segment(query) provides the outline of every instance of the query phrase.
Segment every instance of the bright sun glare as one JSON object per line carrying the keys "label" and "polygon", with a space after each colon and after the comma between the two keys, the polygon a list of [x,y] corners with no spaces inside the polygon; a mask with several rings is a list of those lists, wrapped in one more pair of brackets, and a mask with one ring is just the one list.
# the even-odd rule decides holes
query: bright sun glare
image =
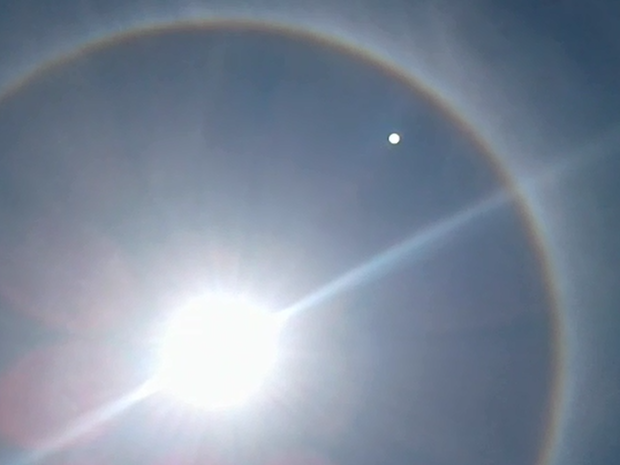
{"label": "bright sun glare", "polygon": [[158,389],[191,406],[209,410],[219,410],[241,405],[259,389],[276,363],[279,328],[279,320],[271,313],[244,300],[228,296],[213,295],[197,300],[174,315],[165,330],[159,355],[159,368],[154,381]]}

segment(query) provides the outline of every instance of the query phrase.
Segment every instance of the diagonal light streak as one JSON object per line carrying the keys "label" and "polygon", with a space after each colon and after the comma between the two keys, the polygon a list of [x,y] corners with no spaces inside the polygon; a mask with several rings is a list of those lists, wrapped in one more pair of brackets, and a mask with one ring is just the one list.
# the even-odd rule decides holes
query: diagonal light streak
{"label": "diagonal light streak", "polygon": [[[509,204],[511,197],[508,193],[501,191],[449,217],[436,222],[338,277],[296,303],[280,312],[280,317],[286,319],[322,303],[337,295],[388,274],[405,261],[409,262],[421,259],[423,255],[465,226]],[[151,395],[157,390],[152,383],[147,382],[136,390],[85,415],[60,434],[46,441],[42,447],[18,461],[18,465],[30,465],[43,460],[62,450],[74,441],[99,425],[108,422]],[[591,163],[593,159],[608,155],[609,151],[616,148],[620,139],[620,130],[616,126],[607,136],[596,141],[592,144],[566,158],[565,162],[560,162],[536,175],[519,181],[522,188],[535,190],[582,167],[584,163]]]}
{"label": "diagonal light streak", "polygon": [[43,460],[62,450],[77,439],[91,431],[96,427],[111,420],[121,414],[134,405],[150,396],[154,391],[153,387],[147,383],[126,395],[99,408],[85,415],[64,431],[54,437],[50,438],[36,451],[27,455],[24,459],[18,461],[18,465],[29,465]]}
{"label": "diagonal light streak", "polygon": [[406,260],[420,259],[422,254],[429,251],[430,246],[437,246],[439,242],[460,229],[467,224],[506,204],[510,198],[506,193],[500,192],[477,203],[447,218],[438,221],[400,243],[395,245],[380,253],[371,259],[349,271],[282,311],[281,318],[287,319],[298,313],[320,304],[338,294],[349,290],[385,275],[392,271],[394,267]]}
{"label": "diagonal light streak", "polygon": [[[490,213],[496,209],[507,205],[511,199],[511,195],[504,191],[500,191],[457,213],[434,223],[400,243],[387,249],[308,295],[289,307],[281,311],[280,316],[284,320],[320,304],[341,293],[390,273],[400,262],[420,259],[422,253],[429,251],[430,246],[438,246],[439,242],[469,223]],[[563,179],[594,161],[604,157],[617,148],[620,140],[620,124],[616,124],[603,135],[578,150],[534,174],[517,179],[521,190],[533,192],[558,180]]]}

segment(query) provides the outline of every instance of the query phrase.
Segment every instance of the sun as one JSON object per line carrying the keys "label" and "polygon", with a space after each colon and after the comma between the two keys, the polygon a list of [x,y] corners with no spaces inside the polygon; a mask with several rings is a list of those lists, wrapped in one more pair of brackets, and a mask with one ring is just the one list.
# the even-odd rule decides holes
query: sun
{"label": "sun", "polygon": [[278,341],[281,324],[274,314],[243,299],[226,295],[209,295],[194,301],[171,316],[165,328],[159,349],[158,368],[153,382],[157,390],[191,406],[207,410],[220,410],[242,405],[257,392],[275,366],[278,356]]}

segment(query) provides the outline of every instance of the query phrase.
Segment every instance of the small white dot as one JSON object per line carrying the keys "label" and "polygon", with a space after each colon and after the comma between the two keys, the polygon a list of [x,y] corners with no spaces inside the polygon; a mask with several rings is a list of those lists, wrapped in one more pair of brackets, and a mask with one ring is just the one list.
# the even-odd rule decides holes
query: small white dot
{"label": "small white dot", "polygon": [[401,139],[400,135],[397,133],[392,133],[388,136],[388,140],[390,144],[395,145],[399,143]]}

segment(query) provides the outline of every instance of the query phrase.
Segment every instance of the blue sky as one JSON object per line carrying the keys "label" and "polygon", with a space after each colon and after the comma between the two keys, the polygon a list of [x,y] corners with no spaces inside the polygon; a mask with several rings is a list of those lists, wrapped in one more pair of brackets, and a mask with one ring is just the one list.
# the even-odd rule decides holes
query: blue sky
{"label": "blue sky", "polygon": [[[334,49],[278,33],[237,30],[170,31],[121,41],[55,68],[0,102],[1,265],[0,274],[0,437],[2,460],[26,455],[39,438],[62,427],[71,408],[79,410],[110,389],[131,386],[149,369],[148,327],[167,311],[173,291],[213,282],[258,293],[283,309],[393,245],[505,188],[476,144],[428,99],[382,68]],[[289,362],[273,402],[262,403],[246,417],[200,418],[166,410],[153,399],[124,413],[99,434],[52,454],[45,463],[164,463],[180,451],[196,450],[197,463],[310,463],[309,454],[336,465],[390,463],[446,464],[535,464],[547,419],[552,373],[552,312],[536,248],[515,204],[504,203],[381,276],[306,311],[297,318],[286,340],[301,356]],[[513,165],[531,171],[577,154],[580,167],[536,193],[563,268],[553,277],[565,285],[563,319],[569,329],[566,419],[556,457],[564,463],[608,463],[614,459],[618,373],[614,364],[618,243],[612,232],[618,225],[615,144],[596,142],[615,128],[620,100],[616,79],[620,65],[620,45],[613,31],[620,7],[598,0],[585,6],[569,1],[543,6],[536,2],[392,3],[389,11],[370,4],[331,6],[332,15],[370,20],[405,50],[411,37],[428,39],[411,43],[470,100],[481,104],[472,120],[487,122],[495,139],[516,141],[505,155]],[[150,5],[67,1],[53,5],[34,0],[3,5],[0,16],[0,76],[10,76],[35,57],[88,31],[136,16],[184,8],[165,1]],[[391,147],[385,139],[393,129],[404,135],[400,145]]]}

